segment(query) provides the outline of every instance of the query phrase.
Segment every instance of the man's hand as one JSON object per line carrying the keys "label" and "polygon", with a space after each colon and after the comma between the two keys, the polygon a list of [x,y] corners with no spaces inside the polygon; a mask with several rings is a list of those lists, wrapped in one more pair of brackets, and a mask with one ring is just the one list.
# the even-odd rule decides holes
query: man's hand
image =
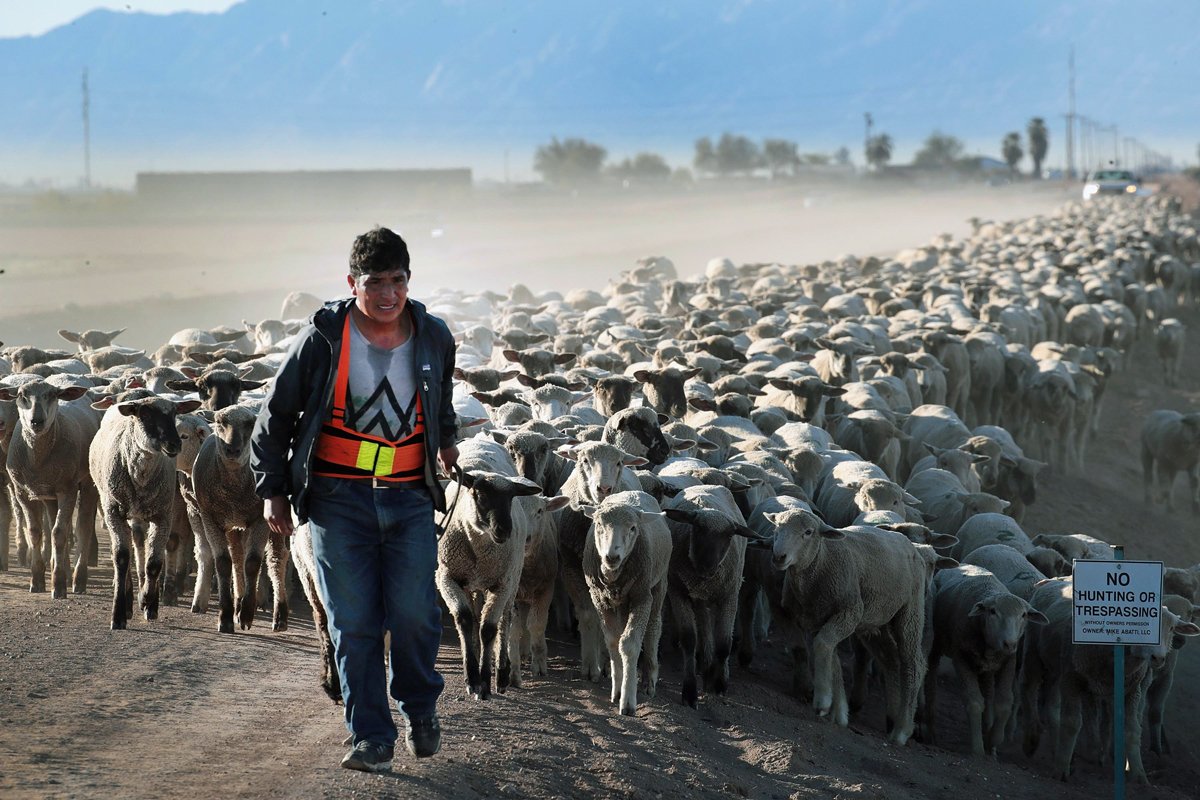
{"label": "man's hand", "polygon": [[264,501],[264,516],[271,531],[284,536],[290,536],[294,530],[290,506],[286,496],[278,495]]}
{"label": "man's hand", "polygon": [[448,477],[452,475],[452,468],[457,464],[459,452],[456,444],[449,447],[440,449],[439,454],[439,460],[444,474]]}

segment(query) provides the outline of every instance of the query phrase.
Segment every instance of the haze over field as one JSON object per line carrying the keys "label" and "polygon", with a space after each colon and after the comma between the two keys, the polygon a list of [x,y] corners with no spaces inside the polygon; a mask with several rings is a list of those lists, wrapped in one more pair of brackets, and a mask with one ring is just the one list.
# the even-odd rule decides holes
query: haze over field
{"label": "haze over field", "polygon": [[58,328],[129,327],[122,344],[153,349],[181,327],[232,324],[278,315],[282,296],[293,289],[331,296],[344,295],[347,254],[353,237],[377,222],[393,226],[408,238],[413,256],[414,296],[428,298],[439,286],[469,292],[487,289],[504,292],[517,281],[535,290],[601,289],[642,255],[664,255],[674,260],[682,276],[701,272],[710,258],[726,256],[738,262],[810,263],[845,255],[883,255],[926,243],[938,233],[966,234],[971,214],[995,220],[1049,212],[1066,199],[1065,189],[1049,185],[974,189],[958,188],[924,192],[896,188],[804,190],[794,187],[707,186],[691,192],[511,196],[485,194],[418,210],[329,210],[301,219],[130,219],[107,224],[72,224],[57,220],[7,228],[0,244],[0,259],[8,268],[0,278],[0,340],[59,347]]}

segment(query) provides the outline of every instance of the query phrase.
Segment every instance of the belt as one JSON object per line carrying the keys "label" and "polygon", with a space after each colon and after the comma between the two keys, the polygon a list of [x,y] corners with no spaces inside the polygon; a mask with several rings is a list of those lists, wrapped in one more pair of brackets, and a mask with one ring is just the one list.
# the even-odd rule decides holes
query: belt
{"label": "belt", "polygon": [[[423,480],[407,481],[402,482],[385,480],[374,476],[370,481],[372,488],[377,489],[418,490],[428,490]],[[366,480],[364,479],[356,479],[350,478],[350,480]]]}

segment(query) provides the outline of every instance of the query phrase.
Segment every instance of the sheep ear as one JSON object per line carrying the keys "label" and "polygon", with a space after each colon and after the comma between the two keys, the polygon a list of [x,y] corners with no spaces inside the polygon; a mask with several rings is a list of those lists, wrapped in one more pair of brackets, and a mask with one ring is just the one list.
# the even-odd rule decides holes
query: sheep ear
{"label": "sheep ear", "polygon": [[138,407],[138,403],[134,402],[123,402],[116,405],[116,407],[121,415],[126,416],[132,416],[137,414]]}
{"label": "sheep ear", "polygon": [[990,456],[979,454],[971,454],[971,458],[970,460],[972,464],[986,463],[991,460]]}
{"label": "sheep ear", "polygon": [[929,543],[936,548],[947,548],[957,544],[959,540],[957,536],[951,534],[937,533],[932,533],[929,538]]}
{"label": "sheep ear", "polygon": [[1173,633],[1185,636],[1193,636],[1200,635],[1200,626],[1190,622],[1182,622],[1177,624],[1173,629]]}
{"label": "sheep ear", "polygon": [[566,444],[555,449],[555,453],[560,456],[571,461],[577,461],[577,454],[574,445]]}
{"label": "sheep ear", "polygon": [[189,413],[197,409],[201,406],[201,401],[197,399],[179,401],[175,403],[175,409],[177,414],[184,414]]}
{"label": "sheep ear", "polygon": [[57,332],[59,336],[68,341],[79,343],[81,339],[80,333],[73,332],[65,329],[59,329]]}
{"label": "sheep ear", "polygon": [[756,541],[772,541],[771,537],[764,536],[750,528],[739,524],[734,526],[732,530],[732,534],[749,539],[752,543]]}
{"label": "sheep ear", "polygon": [[[1049,624],[1048,618],[1041,612],[1030,607],[1025,614],[1026,622],[1041,625],[1045,625]],[[1196,632],[1200,633],[1200,628],[1198,628]]]}
{"label": "sheep ear", "polygon": [[501,380],[510,380],[516,378],[522,374],[519,370],[508,370],[503,372],[499,376]]}
{"label": "sheep ear", "polygon": [[689,380],[697,376],[701,373],[700,369],[696,367],[692,367],[692,368],[681,370],[681,375],[684,380]]}
{"label": "sheep ear", "polygon": [[537,388],[543,384],[542,382],[526,374],[521,373],[517,377],[518,382],[522,385],[531,388]]}
{"label": "sheep ear", "polygon": [[471,417],[459,414],[457,416],[457,424],[460,429],[464,429],[482,425],[490,421],[487,417]]}
{"label": "sheep ear", "polygon": [[559,510],[567,506],[570,502],[570,497],[559,495],[547,499],[545,510],[551,512]]}
{"label": "sheep ear", "polygon": [[657,423],[661,426],[669,424],[673,420],[669,415],[661,413],[657,413],[656,418]]}
{"label": "sheep ear", "polygon": [[165,385],[173,391],[182,392],[193,392],[198,391],[198,388],[193,380],[168,380]]}
{"label": "sheep ear", "polygon": [[511,349],[506,349],[502,351],[502,355],[510,362],[519,362],[520,358],[520,354],[517,350]]}
{"label": "sheep ear", "polygon": [[960,565],[960,562],[952,558],[944,556],[939,556],[934,563],[935,570],[948,569],[954,568]]}
{"label": "sheep ear", "polygon": [[634,378],[641,383],[647,383],[652,381],[654,374],[649,370],[641,369],[634,372]]}
{"label": "sheep ear", "polygon": [[939,456],[945,450],[927,442],[924,442],[923,445],[928,452],[935,457]]}
{"label": "sheep ear", "polygon": [[827,524],[822,522],[817,532],[824,538],[836,540],[845,538],[845,533],[842,531]]}
{"label": "sheep ear", "polygon": [[822,392],[825,396],[832,397],[837,397],[845,394],[844,388],[822,383]]}
{"label": "sheep ear", "polygon": [[981,601],[975,603],[968,615],[968,617],[974,617],[983,616],[989,613],[990,609]]}
{"label": "sheep ear", "polygon": [[462,381],[467,381],[467,375],[463,369],[456,366],[452,374],[455,379]]}
{"label": "sheep ear", "polygon": [[904,490],[902,498],[905,504],[915,507],[919,507],[922,503],[920,499],[905,491]]}
{"label": "sheep ear", "polygon": [[624,466],[637,467],[643,466],[649,464],[648,459],[640,456],[633,456],[627,455],[622,459],[622,463]]}
{"label": "sheep ear", "polygon": [[505,444],[510,434],[509,430],[498,428],[494,428],[489,432],[494,441],[500,444]]}
{"label": "sheep ear", "polygon": [[86,392],[88,387],[73,386],[58,390],[58,399],[62,401],[71,401],[83,396]]}
{"label": "sheep ear", "polygon": [[713,401],[703,397],[692,397],[688,399],[688,405],[697,410],[704,411],[716,411],[716,405]]}
{"label": "sheep ear", "polygon": [[575,507],[575,508],[581,512],[590,520],[594,519],[597,507],[589,504],[581,504]]}
{"label": "sheep ear", "polygon": [[657,519],[657,520],[661,520],[665,518],[666,514],[663,511],[655,512],[639,511],[639,521],[643,524],[650,523]]}
{"label": "sheep ear", "polygon": [[691,525],[695,525],[695,513],[690,510],[679,508],[669,508],[664,511],[666,517],[670,520],[677,522]]}
{"label": "sheep ear", "polygon": [[198,379],[201,375],[201,371],[191,366],[180,366],[180,371],[187,377],[193,379]]}
{"label": "sheep ear", "polygon": [[255,381],[241,380],[240,384],[242,391],[252,391],[260,388],[265,385],[266,381]]}
{"label": "sheep ear", "polygon": [[560,353],[555,355],[553,360],[555,364],[566,364],[575,360],[576,356],[574,353]]}
{"label": "sheep ear", "polygon": [[778,526],[781,522],[782,512],[767,512],[769,513],[764,513],[763,518],[769,523],[774,526]]}
{"label": "sheep ear", "polygon": [[515,487],[514,496],[529,496],[543,493],[540,485],[524,477],[511,477],[507,480]]}
{"label": "sheep ear", "polygon": [[785,391],[791,391],[792,387],[792,382],[788,380],[780,378],[772,378],[767,381],[773,387]]}
{"label": "sheep ear", "polygon": [[458,481],[462,486],[468,489],[472,489],[476,483],[476,475],[469,471],[463,471],[459,473],[460,477]]}
{"label": "sheep ear", "polygon": [[[102,411],[112,406],[116,399],[110,395],[99,398],[90,405],[95,410]],[[5,399],[3,395],[3,390],[0,390],[0,399]]]}

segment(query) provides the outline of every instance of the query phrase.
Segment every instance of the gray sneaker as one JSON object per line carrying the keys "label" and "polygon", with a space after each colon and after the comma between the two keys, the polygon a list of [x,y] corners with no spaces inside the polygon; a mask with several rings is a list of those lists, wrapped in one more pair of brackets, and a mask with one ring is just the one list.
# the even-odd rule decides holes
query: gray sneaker
{"label": "gray sneaker", "polygon": [[435,713],[426,717],[414,718],[405,717],[406,727],[406,746],[410,754],[418,758],[425,758],[430,757],[438,753],[440,749],[440,721]]}
{"label": "gray sneaker", "polygon": [[356,744],[341,761],[341,767],[349,769],[368,772],[385,772],[391,770],[393,755],[393,748],[376,743],[363,741]]}

